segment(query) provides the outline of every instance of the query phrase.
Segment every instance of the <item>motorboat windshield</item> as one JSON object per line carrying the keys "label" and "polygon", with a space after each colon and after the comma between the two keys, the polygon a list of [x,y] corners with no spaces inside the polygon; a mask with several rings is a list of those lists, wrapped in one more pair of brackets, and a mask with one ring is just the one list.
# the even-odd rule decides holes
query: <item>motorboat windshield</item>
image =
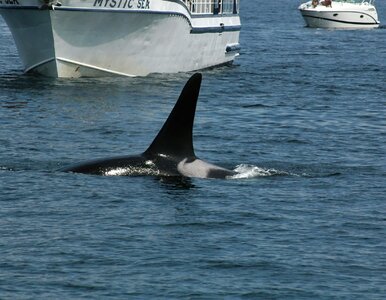
{"label": "motorboat windshield", "polygon": [[358,4],[367,4],[365,3],[369,4],[374,5],[375,0],[333,0],[333,2],[345,3]]}

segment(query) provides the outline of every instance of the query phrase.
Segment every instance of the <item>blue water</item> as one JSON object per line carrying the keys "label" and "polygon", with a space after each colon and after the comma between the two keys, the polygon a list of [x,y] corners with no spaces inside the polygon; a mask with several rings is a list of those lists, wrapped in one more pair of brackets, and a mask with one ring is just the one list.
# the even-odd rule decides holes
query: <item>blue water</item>
{"label": "blue water", "polygon": [[[306,29],[297,8],[298,1],[283,0],[278,1],[242,1],[242,53],[233,66],[204,71],[202,88],[197,110],[195,129],[195,151],[200,158],[230,168],[238,168],[245,178],[226,180],[185,179],[181,180],[146,177],[103,177],[62,173],[56,169],[81,160],[142,152],[149,144],[167,116],[190,74],[154,75],[144,78],[52,79],[24,74],[10,34],[4,22],[0,22],[0,299],[386,299],[386,30],[352,31]],[[386,1],[377,1],[381,21],[386,22]]]}

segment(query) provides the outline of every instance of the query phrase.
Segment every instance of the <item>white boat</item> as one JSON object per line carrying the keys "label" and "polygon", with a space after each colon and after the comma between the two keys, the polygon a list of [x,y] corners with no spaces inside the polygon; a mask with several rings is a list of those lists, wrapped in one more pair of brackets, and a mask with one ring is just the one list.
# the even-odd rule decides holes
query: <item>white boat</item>
{"label": "white boat", "polygon": [[52,77],[91,77],[116,75],[133,76],[143,76],[153,73],[170,73],[191,71],[231,63],[239,53],[239,35],[241,27],[239,12],[239,0],[63,0],[59,1],[37,0],[2,0],[0,4],[0,12],[11,31],[22,62],[25,72],[35,72]]}
{"label": "white boat", "polygon": [[308,27],[319,28],[364,29],[362,28],[377,28],[380,24],[375,6],[374,5],[374,0],[320,0],[322,1],[314,0],[300,5],[299,9]]}

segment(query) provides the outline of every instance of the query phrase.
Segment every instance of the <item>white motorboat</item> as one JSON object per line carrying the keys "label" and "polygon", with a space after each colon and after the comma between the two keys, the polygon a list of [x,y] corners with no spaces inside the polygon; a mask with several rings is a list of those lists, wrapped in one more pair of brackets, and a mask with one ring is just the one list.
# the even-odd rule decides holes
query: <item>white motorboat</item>
{"label": "white motorboat", "polygon": [[308,27],[319,28],[331,28],[352,29],[375,28],[379,27],[380,24],[375,6],[374,5],[374,0],[313,0],[299,5],[299,9]]}
{"label": "white motorboat", "polygon": [[150,73],[170,73],[191,71],[224,64],[231,63],[239,53],[239,34],[241,27],[239,12],[239,0],[63,0],[59,1],[39,0],[0,0],[0,13],[9,27],[15,41],[25,72],[35,72],[52,77],[88,77],[119,75],[130,76],[144,76]]}

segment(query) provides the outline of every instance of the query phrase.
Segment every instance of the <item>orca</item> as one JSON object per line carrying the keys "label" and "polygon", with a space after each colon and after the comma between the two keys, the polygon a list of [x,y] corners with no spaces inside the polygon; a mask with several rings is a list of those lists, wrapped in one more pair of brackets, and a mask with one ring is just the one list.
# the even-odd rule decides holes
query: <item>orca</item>
{"label": "orca", "polygon": [[61,171],[99,175],[143,176],[147,175],[152,176],[177,176],[203,178],[215,178],[224,179],[237,174],[236,172],[204,161],[196,157],[193,145],[193,127],[196,109],[202,78],[201,73],[195,73],[186,83],[175,105],[160,131],[155,138],[146,151],[141,154],[133,156],[124,156],[101,159],[90,161],[67,167],[61,169]]}

